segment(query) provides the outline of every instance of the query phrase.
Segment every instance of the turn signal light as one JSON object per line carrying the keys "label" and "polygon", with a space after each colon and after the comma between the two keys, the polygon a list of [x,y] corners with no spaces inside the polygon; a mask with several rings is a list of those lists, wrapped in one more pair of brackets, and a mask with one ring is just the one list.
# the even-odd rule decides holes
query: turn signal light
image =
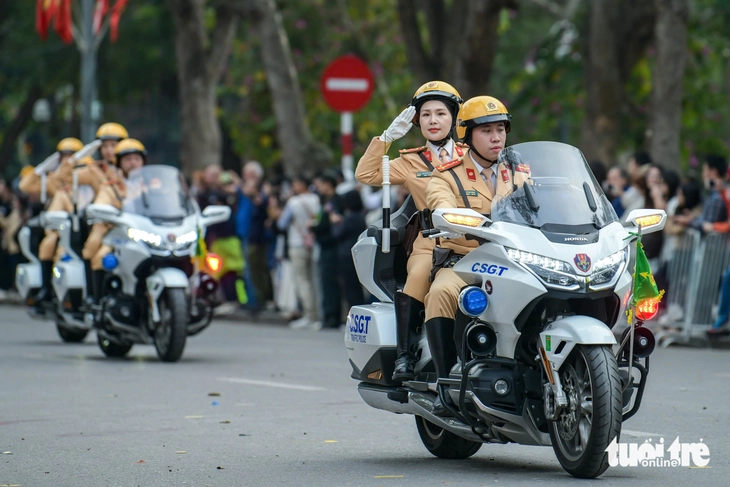
{"label": "turn signal light", "polygon": [[659,304],[659,300],[652,298],[648,298],[639,302],[636,307],[636,315],[637,319],[644,321],[650,320],[654,318],[658,312]]}
{"label": "turn signal light", "polygon": [[652,214],[654,215],[649,215],[641,217],[636,218],[635,221],[640,227],[649,227],[657,224],[661,222],[662,216],[659,214]]}
{"label": "turn signal light", "polygon": [[205,262],[208,267],[213,273],[217,273],[221,269],[222,265],[222,259],[217,255],[213,253],[208,253],[205,258]]}
{"label": "turn signal light", "polygon": [[476,217],[472,216],[455,214],[448,213],[443,215],[443,218],[448,222],[454,224],[462,225],[472,227],[478,227],[483,224],[485,218]]}

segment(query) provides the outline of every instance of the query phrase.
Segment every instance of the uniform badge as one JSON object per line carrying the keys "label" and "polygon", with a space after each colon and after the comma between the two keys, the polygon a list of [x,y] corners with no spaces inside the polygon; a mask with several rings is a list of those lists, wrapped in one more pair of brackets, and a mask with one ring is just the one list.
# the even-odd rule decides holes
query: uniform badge
{"label": "uniform badge", "polygon": [[504,183],[510,182],[509,181],[509,174],[506,168],[501,170],[501,175]]}
{"label": "uniform badge", "polygon": [[591,268],[592,263],[590,258],[587,254],[583,253],[575,254],[574,262],[579,270],[586,272]]}
{"label": "uniform badge", "polygon": [[472,181],[476,181],[476,174],[475,170],[470,168],[466,168],[466,172],[468,179]]}
{"label": "uniform badge", "polygon": [[420,172],[417,172],[416,175],[417,178],[427,178],[432,176],[432,172],[430,171],[424,171]]}
{"label": "uniform badge", "polygon": [[490,111],[494,111],[498,109],[497,105],[493,102],[488,102],[486,106],[487,110]]}
{"label": "uniform badge", "polygon": [[432,153],[429,151],[425,151],[423,154],[427,161],[431,162],[432,160]]}
{"label": "uniform badge", "polygon": [[474,196],[474,197],[478,196],[478,192],[475,190],[465,190],[466,197],[467,196]]}
{"label": "uniform badge", "polygon": [[428,83],[427,82],[426,88],[432,89],[430,88],[436,88],[438,86],[438,82],[433,81]]}
{"label": "uniform badge", "polygon": [[459,165],[462,164],[463,160],[461,159],[456,159],[449,162],[440,165],[435,168],[440,172],[443,172]]}
{"label": "uniform badge", "polygon": [[462,157],[464,154],[462,149],[457,145],[455,148],[456,152],[457,152],[458,156]]}

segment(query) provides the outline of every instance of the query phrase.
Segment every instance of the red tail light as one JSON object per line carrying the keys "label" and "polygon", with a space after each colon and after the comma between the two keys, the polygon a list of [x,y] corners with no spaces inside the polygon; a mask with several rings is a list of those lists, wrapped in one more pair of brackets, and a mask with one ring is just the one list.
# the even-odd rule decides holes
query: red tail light
{"label": "red tail light", "polygon": [[636,315],[637,319],[644,321],[650,320],[654,318],[658,312],[659,306],[659,300],[654,298],[649,298],[641,301],[637,304],[636,309]]}
{"label": "red tail light", "polygon": [[205,262],[208,267],[213,273],[217,273],[221,269],[222,265],[222,259],[217,255],[213,253],[208,253],[205,258]]}

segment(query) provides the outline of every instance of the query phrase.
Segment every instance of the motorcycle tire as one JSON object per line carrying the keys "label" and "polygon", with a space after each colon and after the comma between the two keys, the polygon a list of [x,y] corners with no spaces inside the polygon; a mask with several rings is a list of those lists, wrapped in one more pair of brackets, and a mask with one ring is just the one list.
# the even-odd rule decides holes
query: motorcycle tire
{"label": "motorcycle tire", "polygon": [[415,417],[418,433],[424,445],[428,451],[438,458],[451,459],[465,459],[470,457],[476,453],[481,447],[483,443],[470,441],[460,437],[430,422],[419,416]]}
{"label": "motorcycle tire", "polygon": [[154,342],[159,359],[164,362],[174,362],[180,359],[185,346],[187,334],[187,326],[189,318],[187,299],[183,288],[167,288],[159,302],[159,308],[161,320],[154,332]]}
{"label": "motorcycle tire", "polygon": [[131,349],[133,345],[131,344],[121,344],[113,342],[105,338],[102,338],[98,333],[97,335],[98,343],[100,348],[104,354],[108,357],[115,358],[121,358],[126,356]]}
{"label": "motorcycle tire", "polygon": [[84,341],[88,333],[88,330],[75,330],[64,327],[58,323],[56,323],[57,331],[63,342],[70,343],[80,343]]}
{"label": "motorcycle tire", "polygon": [[[549,422],[549,431],[554,451],[561,465],[568,473],[578,478],[596,478],[608,468],[608,456],[606,450],[615,437],[618,442],[622,424],[622,401],[621,382],[617,362],[610,346],[598,346],[578,345],[573,351],[568,359],[564,362],[559,371],[563,389],[568,399],[568,405],[558,414],[558,419]],[[571,411],[571,405],[577,406]]]}

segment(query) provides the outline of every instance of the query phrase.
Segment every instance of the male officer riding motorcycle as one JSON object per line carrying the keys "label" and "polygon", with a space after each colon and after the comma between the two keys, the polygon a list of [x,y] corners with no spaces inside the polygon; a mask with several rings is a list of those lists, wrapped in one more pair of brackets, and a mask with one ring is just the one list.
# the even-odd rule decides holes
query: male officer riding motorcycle
{"label": "male officer riding motorcycle", "polygon": [[[500,151],[505,147],[506,138],[511,129],[510,116],[505,106],[498,99],[488,96],[477,96],[466,101],[459,112],[457,123],[457,134],[470,147],[465,155],[436,167],[426,191],[428,209],[435,210],[441,208],[471,208],[482,214],[490,214],[492,205],[497,199],[507,196],[529,179],[529,168],[523,165],[513,168],[497,162]],[[457,344],[461,341],[461,330],[455,330],[455,319],[459,294],[466,283],[451,269],[459,260],[480,245],[477,241],[461,237],[453,239],[437,239],[433,254],[432,285],[425,299],[426,317],[425,326],[432,358],[438,378],[447,378],[451,368],[457,361]],[[434,404],[433,414],[442,416],[450,414],[438,397]]]}

